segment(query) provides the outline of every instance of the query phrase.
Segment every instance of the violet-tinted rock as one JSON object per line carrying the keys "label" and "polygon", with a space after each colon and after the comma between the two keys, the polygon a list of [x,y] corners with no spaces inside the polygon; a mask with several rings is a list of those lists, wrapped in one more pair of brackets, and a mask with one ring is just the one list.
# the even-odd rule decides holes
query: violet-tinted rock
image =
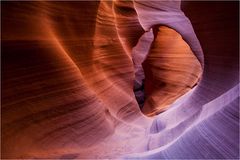
{"label": "violet-tinted rock", "polygon": [[[158,159],[215,158],[219,159],[226,158],[239,159],[239,99],[238,10],[238,2],[140,1],[126,2],[120,1],[80,2],[1,2],[2,22],[2,84],[1,127],[2,151],[1,158],[61,158],[96,159],[111,158]],[[141,87],[145,79],[152,80],[141,63],[147,64],[151,70],[155,64],[161,66],[167,60],[157,63],[157,56],[168,56],[163,54],[174,40],[184,45],[185,51],[193,57],[190,66],[198,66],[197,73],[186,70],[191,74],[185,77],[200,73],[203,68],[203,73],[200,80],[196,86],[192,86],[196,79],[186,81],[184,76],[181,82],[188,82],[192,88],[187,94],[180,96],[186,92],[181,92],[178,99],[168,106],[165,112],[153,117],[147,117],[141,112],[134,94],[134,81]],[[177,74],[169,72],[167,81]],[[152,56],[156,58],[153,64],[149,62]],[[175,38],[171,38],[167,33],[172,33]],[[146,91],[139,93],[140,99]],[[156,75],[163,74],[158,69]],[[178,44],[176,48],[183,49]],[[156,87],[156,92],[161,90]]]}

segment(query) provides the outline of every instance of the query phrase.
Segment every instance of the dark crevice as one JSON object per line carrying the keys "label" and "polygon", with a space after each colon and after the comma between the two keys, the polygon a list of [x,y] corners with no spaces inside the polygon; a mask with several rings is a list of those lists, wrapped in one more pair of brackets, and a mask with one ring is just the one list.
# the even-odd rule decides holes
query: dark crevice
{"label": "dark crevice", "polygon": [[141,109],[142,109],[145,101],[144,85],[144,80],[143,79],[142,85],[135,81],[134,84],[134,91],[135,97],[137,101],[140,108]]}

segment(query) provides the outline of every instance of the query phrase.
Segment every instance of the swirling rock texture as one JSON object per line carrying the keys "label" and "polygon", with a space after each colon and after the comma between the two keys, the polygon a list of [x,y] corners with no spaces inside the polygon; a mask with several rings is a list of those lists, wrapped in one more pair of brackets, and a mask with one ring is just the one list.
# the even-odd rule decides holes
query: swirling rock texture
{"label": "swirling rock texture", "polygon": [[210,158],[221,159],[228,158],[239,159],[239,88],[238,8],[239,2],[232,2],[144,1],[118,1],[33,2],[1,2],[2,26],[1,42],[2,54],[2,86],[1,125],[1,158],[25,158],[96,159],[108,158],[113,159],[165,159]]}

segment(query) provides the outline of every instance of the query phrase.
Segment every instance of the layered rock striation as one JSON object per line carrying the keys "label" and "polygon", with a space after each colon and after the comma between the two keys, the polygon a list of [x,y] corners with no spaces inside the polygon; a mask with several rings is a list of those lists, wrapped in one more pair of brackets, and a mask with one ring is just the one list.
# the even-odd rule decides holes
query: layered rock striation
{"label": "layered rock striation", "polygon": [[115,1],[33,2],[1,2],[2,24],[1,44],[2,50],[2,85],[1,126],[2,158],[51,158],[74,159],[101,159],[105,158],[138,159],[157,159],[216,158],[221,159],[228,158],[235,159],[239,158],[239,99],[238,10],[238,2],[137,1],[123,1]]}

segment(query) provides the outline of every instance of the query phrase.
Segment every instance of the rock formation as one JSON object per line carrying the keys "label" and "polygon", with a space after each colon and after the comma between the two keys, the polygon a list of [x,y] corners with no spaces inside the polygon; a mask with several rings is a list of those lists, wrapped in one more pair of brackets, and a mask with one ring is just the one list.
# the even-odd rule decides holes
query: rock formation
{"label": "rock formation", "polygon": [[72,159],[101,159],[105,158],[138,159],[157,159],[216,158],[221,159],[228,158],[239,159],[239,59],[238,2],[138,1],[117,1],[95,1],[53,2],[48,1],[28,2],[1,2],[2,26],[1,40],[2,56],[2,85],[1,126],[2,158],[49,158]]}

